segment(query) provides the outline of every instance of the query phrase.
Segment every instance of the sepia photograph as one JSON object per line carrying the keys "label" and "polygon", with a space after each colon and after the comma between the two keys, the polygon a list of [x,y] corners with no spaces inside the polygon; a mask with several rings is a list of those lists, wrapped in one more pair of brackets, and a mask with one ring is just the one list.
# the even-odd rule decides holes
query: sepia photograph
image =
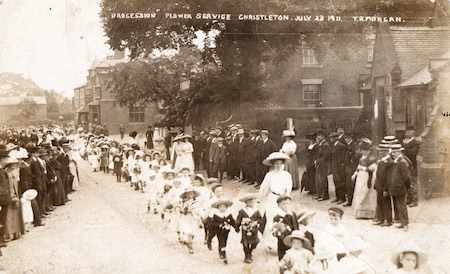
{"label": "sepia photograph", "polygon": [[450,0],[33,0],[0,0],[0,273],[88,274],[92,273],[295,274],[450,274]]}

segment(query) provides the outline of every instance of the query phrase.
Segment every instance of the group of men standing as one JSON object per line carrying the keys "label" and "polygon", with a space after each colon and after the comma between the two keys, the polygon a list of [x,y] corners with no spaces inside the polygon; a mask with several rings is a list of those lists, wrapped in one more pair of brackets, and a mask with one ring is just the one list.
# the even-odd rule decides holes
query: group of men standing
{"label": "group of men standing", "polygon": [[193,146],[194,144],[194,161],[196,165],[196,169],[199,169],[200,163],[202,163],[207,172],[208,177],[216,177],[222,180],[224,171],[227,172],[228,179],[235,179],[246,183],[253,184],[257,187],[260,185],[265,175],[270,170],[261,163],[272,153],[279,150],[275,143],[269,139],[269,132],[266,130],[260,130],[254,129],[247,132],[239,125],[230,125],[227,133],[224,132],[223,128],[219,126],[209,131],[207,136],[203,131],[198,135],[194,135]]}

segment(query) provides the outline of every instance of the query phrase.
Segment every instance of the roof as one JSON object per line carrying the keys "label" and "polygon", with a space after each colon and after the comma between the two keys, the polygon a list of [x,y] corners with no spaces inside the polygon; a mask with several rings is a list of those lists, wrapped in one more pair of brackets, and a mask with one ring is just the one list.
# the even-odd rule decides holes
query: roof
{"label": "roof", "polygon": [[80,107],[77,111],[77,113],[88,113],[89,111],[89,107],[86,105],[84,105]]}
{"label": "roof", "polygon": [[430,64],[433,60],[437,60],[440,66],[442,66],[450,62],[450,51],[449,51],[439,58],[429,58],[428,62],[430,63],[424,67],[419,71],[409,78],[397,86],[400,87],[406,87],[422,85],[430,83],[432,79],[430,72]]}
{"label": "roof", "polygon": [[19,105],[22,101],[24,99],[26,99],[34,101],[36,104],[41,105],[46,105],[47,103],[45,96],[16,96],[14,97],[0,97],[0,105],[5,106],[15,105]]}
{"label": "roof", "polygon": [[99,60],[95,59],[92,64],[89,70],[95,69],[98,68],[107,68],[112,67],[120,63],[125,63],[129,61],[129,59],[124,58],[122,59],[111,59]]}
{"label": "roof", "polygon": [[96,100],[92,101],[92,102],[87,105],[89,106],[96,106],[100,105],[99,101],[97,100]]}
{"label": "roof", "polygon": [[404,81],[408,79],[420,71],[426,66],[428,65],[430,57],[438,57],[450,50],[450,28],[446,27],[437,27],[433,28],[423,27],[397,26],[390,26],[390,32],[395,50],[398,63],[402,72],[401,78]]}

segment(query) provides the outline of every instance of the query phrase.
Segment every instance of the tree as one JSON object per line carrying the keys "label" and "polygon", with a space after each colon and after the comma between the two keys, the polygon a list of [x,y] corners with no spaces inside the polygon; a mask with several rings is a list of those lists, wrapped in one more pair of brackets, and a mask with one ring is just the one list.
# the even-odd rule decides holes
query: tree
{"label": "tree", "polygon": [[[259,72],[261,62],[268,61],[268,51],[271,59],[275,62],[285,60],[297,51],[302,42],[314,44],[319,56],[323,50],[324,41],[337,45],[336,52],[343,52],[352,47],[360,47],[365,43],[364,36],[350,34],[364,34],[370,25],[369,23],[354,23],[351,19],[340,23],[332,22],[298,22],[294,20],[262,21],[183,19],[176,20],[167,18],[166,13],[199,15],[208,14],[230,14],[234,17],[239,14],[285,14],[337,15],[342,16],[371,15],[414,17],[420,16],[427,18],[431,15],[432,4],[427,0],[372,0],[368,1],[348,0],[251,0],[241,1],[223,0],[219,1],[201,0],[161,0],[157,1],[135,0],[128,1],[112,0],[103,0],[101,15],[108,42],[113,49],[129,48],[132,60],[148,56],[155,50],[178,49],[185,47],[196,47],[193,41],[196,31],[216,34],[213,42],[205,38],[205,47],[201,54],[202,61],[216,68],[204,74],[210,79],[200,76],[192,81],[190,91],[197,100],[176,96],[164,101],[173,103],[172,107],[183,108],[200,102],[207,103],[217,102],[221,97],[226,101],[220,104],[227,107],[227,112],[245,106],[255,106],[262,105],[265,99],[263,78]],[[136,11],[156,13],[156,19],[127,19],[113,18],[113,14]],[[196,120],[194,114],[187,110],[188,116],[183,118],[186,113],[180,112],[179,116],[167,117],[168,120]],[[148,77],[155,79],[152,75],[157,72],[153,70],[152,73],[138,72],[139,77]],[[135,93],[133,89],[146,92],[140,88],[130,86],[130,95]],[[155,99],[157,92],[147,97]],[[146,66],[143,64],[135,64],[136,68]],[[131,67],[127,75],[134,78],[131,73]],[[162,87],[152,84],[159,91]],[[221,94],[216,91],[219,87]],[[172,102],[174,98],[180,99]]]}
{"label": "tree", "polygon": [[35,114],[38,108],[38,106],[36,102],[32,99],[28,98],[23,98],[18,106],[18,114],[16,114],[12,120],[13,120],[19,123],[24,123],[33,120]]}

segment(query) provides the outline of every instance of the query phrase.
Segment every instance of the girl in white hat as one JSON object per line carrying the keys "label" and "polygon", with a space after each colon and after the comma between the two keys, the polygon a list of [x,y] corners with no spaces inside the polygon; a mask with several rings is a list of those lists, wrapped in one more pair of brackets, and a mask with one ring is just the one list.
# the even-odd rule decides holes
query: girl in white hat
{"label": "girl in white hat", "polygon": [[193,188],[187,188],[184,192],[180,194],[181,201],[178,205],[177,209],[179,216],[179,221],[178,228],[179,234],[182,238],[182,243],[186,244],[189,250],[190,255],[194,253],[193,246],[193,239],[199,228],[203,226],[200,216],[201,212],[201,207],[199,203],[196,198],[200,196],[200,192],[199,192]]}
{"label": "girl in white hat", "polygon": [[175,177],[175,173],[173,170],[169,169],[169,170],[164,171],[163,176],[164,179],[162,183],[159,184],[158,192],[158,196],[160,201],[161,211],[161,217],[166,225],[167,225],[170,220],[171,213],[173,210],[173,205],[169,205],[169,193],[172,188],[174,184],[173,183]]}
{"label": "girl in white hat", "polygon": [[285,245],[291,247],[282,258],[279,263],[280,271],[281,274],[287,274],[308,273],[306,272],[309,268],[309,264],[313,261],[313,253],[309,250],[311,246],[308,239],[304,238],[304,233],[298,230],[294,230],[291,235],[284,237],[283,241]]}
{"label": "girl in white hat", "polygon": [[178,229],[179,215],[177,211],[177,206],[180,201],[181,201],[180,195],[184,192],[184,190],[181,186],[181,182],[178,178],[173,181],[173,186],[169,191],[167,195],[167,204],[166,209],[169,209],[168,213],[167,210],[165,214],[165,215],[170,214],[170,221],[169,228],[173,231],[177,231],[178,235],[178,240],[180,241],[182,240],[180,236],[181,236],[180,232]]}

